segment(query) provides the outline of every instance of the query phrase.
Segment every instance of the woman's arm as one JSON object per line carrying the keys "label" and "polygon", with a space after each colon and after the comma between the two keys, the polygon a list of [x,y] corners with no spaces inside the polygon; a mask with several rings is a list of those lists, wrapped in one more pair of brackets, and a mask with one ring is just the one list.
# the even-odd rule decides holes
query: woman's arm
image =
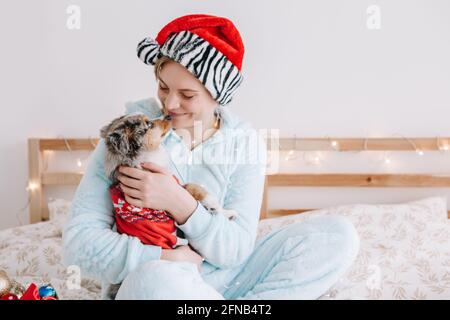
{"label": "woman's arm", "polygon": [[118,233],[112,230],[114,219],[112,204],[108,189],[111,181],[105,176],[103,162],[106,147],[102,138],[99,143],[92,154],[86,171],[78,187],[71,205],[69,216],[63,231],[63,260],[66,265],[78,265],[82,271],[94,276],[99,279],[112,283],[120,283],[128,273],[142,263],[150,260],[161,259],[161,246],[143,245],[137,238]]}
{"label": "woman's arm", "polygon": [[259,137],[258,148],[251,148],[249,159],[257,158],[257,163],[251,164],[238,164],[230,179],[230,184],[224,202],[224,209],[235,210],[239,216],[233,221],[228,220],[223,214],[212,215],[200,204],[184,224],[175,223],[184,233],[192,246],[210,263],[221,268],[229,268],[241,264],[252,252],[255,244],[264,187],[266,163],[266,146],[263,139]]}

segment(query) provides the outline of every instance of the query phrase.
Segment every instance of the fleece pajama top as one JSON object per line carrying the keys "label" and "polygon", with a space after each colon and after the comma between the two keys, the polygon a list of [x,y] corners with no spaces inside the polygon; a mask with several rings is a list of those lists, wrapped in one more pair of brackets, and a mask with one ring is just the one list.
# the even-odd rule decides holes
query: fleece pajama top
{"label": "fleece pajama top", "polygon": [[[190,245],[205,258],[200,273],[194,263],[160,260],[162,247],[142,244],[138,238],[118,233],[114,221],[114,210],[109,192],[110,179],[105,176],[103,162],[106,147],[102,138],[92,154],[86,171],[76,191],[63,232],[63,260],[66,265],[78,265],[83,274],[99,279],[103,285],[122,283],[115,299],[316,299],[326,292],[339,278],[355,259],[359,246],[358,236],[352,224],[344,217],[332,215],[316,216],[274,231],[256,241],[257,231],[265,178],[266,146],[263,138],[245,122],[227,108],[223,108],[221,127],[217,133],[190,151],[173,128],[164,136],[162,143],[170,155],[175,175],[184,183],[191,182],[202,185],[219,199],[225,209],[234,210],[238,213],[237,219],[231,220],[220,214],[211,215],[198,201],[196,209],[183,225],[176,224],[180,237],[187,239]],[[161,112],[155,97],[126,104],[126,113],[142,112],[152,119],[160,117]],[[102,298],[107,299],[106,292],[102,289]]]}

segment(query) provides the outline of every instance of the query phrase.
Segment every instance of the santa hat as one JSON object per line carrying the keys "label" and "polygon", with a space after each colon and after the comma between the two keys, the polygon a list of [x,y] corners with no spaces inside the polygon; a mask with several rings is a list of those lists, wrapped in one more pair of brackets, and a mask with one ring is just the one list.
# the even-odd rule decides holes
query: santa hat
{"label": "santa hat", "polygon": [[227,18],[203,14],[193,14],[180,17],[170,22],[160,30],[155,40],[147,36],[137,45],[137,56],[145,63],[153,66],[161,56],[166,56],[181,64],[197,78],[198,78],[209,91],[214,99],[221,105],[225,105],[231,102],[233,96],[243,79],[241,72],[242,63],[244,52],[244,46],[239,32],[231,21]]}

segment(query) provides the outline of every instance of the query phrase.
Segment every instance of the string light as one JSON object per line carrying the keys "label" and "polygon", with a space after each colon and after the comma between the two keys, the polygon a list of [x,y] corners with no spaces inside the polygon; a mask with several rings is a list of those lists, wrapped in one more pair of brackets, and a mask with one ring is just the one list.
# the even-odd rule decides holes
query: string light
{"label": "string light", "polygon": [[[297,148],[297,137],[298,136],[294,135],[293,148],[292,148],[288,151],[288,155],[285,158],[286,161],[288,161],[298,158],[295,155]],[[280,151],[281,149],[281,144],[280,146]]]}
{"label": "string light", "polygon": [[35,182],[29,182],[27,187],[26,188],[27,191],[31,191],[32,192],[38,189],[39,188],[39,184]]}
{"label": "string light", "polygon": [[39,189],[40,187],[39,183],[33,181],[29,181],[27,186],[26,189],[28,197],[28,200],[26,205],[16,213],[16,218],[20,226],[24,225],[21,216],[23,213],[28,207],[31,201],[31,196],[34,191]]}
{"label": "string light", "polygon": [[[393,134],[395,135],[399,135],[409,143],[414,151],[420,156],[424,156],[424,150],[416,146],[416,144],[410,139],[398,133]],[[296,158],[294,155],[298,151],[297,146],[297,137],[294,135],[295,146],[289,150],[284,160],[289,161]],[[306,163],[311,164],[320,164],[323,159],[320,155],[313,156],[312,160],[306,157],[306,152],[303,152],[303,159]],[[436,142],[438,150],[444,153],[450,150],[450,147],[448,143],[440,143],[440,137],[436,137]],[[336,140],[332,139],[328,136],[325,136],[329,141],[330,146],[333,150],[341,152],[339,142]],[[368,151],[368,142],[369,138],[365,137],[363,141],[363,150],[355,150],[355,152],[359,153],[364,151]],[[386,151],[382,157],[384,164],[389,164],[393,161]],[[280,143],[280,151],[283,149]]]}
{"label": "string light", "polygon": [[[21,212],[27,209],[31,201],[31,194],[40,188],[40,183],[33,181],[28,181],[28,186],[27,184],[26,190],[28,193],[28,201],[26,205],[15,215],[19,223],[19,225],[23,225],[22,219],[20,217]],[[43,167],[42,169],[44,172],[47,171],[48,165],[48,155],[53,154],[53,150],[43,150]],[[72,149],[67,139],[63,135],[58,135],[57,139],[58,138],[64,139],[64,142],[68,151],[72,153]],[[86,160],[89,156],[84,159],[77,157],[76,163],[78,167],[82,167],[82,161]],[[89,135],[89,140],[94,149],[95,149],[97,145]]]}
{"label": "string light", "polygon": [[320,153],[318,152],[317,151],[313,157],[312,155],[312,159],[310,159],[305,155],[309,154],[307,152],[303,152],[303,159],[307,165],[320,165],[323,159],[322,158]]}
{"label": "string light", "polygon": [[447,143],[443,145],[440,142],[440,138],[438,135],[436,138],[436,142],[438,149],[442,152],[444,152],[449,150],[449,146],[448,143]]}
{"label": "string light", "polygon": [[324,136],[329,140],[331,148],[336,151],[340,151],[339,146],[339,145],[338,141],[334,140],[330,140],[332,139],[328,136]]}
{"label": "string light", "polygon": [[[64,142],[68,151],[71,153],[73,151],[68,141],[64,136],[60,135],[58,135],[58,138],[60,138],[64,139]],[[88,158],[89,158],[89,156],[83,159],[82,159],[79,157],[77,158],[76,163],[79,168],[83,167],[82,166],[82,162]],[[94,142],[93,141],[91,137],[89,135],[89,140],[94,149],[96,148],[96,143]]]}
{"label": "string light", "polygon": [[419,148],[417,148],[416,144],[410,139],[406,137],[401,134],[397,133],[393,134],[395,135],[398,135],[402,137],[404,139],[409,142],[415,151],[418,155],[423,156],[424,154],[423,150],[422,150]]}
{"label": "string light", "polygon": [[319,164],[321,159],[317,156],[314,157],[314,162],[315,164]]}

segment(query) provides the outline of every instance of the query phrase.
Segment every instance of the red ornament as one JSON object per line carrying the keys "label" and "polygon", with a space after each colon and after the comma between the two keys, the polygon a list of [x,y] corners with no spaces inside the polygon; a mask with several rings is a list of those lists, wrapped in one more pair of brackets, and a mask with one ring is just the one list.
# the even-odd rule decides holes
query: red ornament
{"label": "red ornament", "polygon": [[37,285],[33,283],[31,284],[30,284],[26,291],[25,291],[20,299],[21,300],[41,300],[41,298],[39,294],[38,287],[36,286]]}
{"label": "red ornament", "polygon": [[9,294],[6,294],[2,296],[1,296],[0,300],[19,300],[19,297],[18,299],[17,295],[11,293],[7,293]]}

